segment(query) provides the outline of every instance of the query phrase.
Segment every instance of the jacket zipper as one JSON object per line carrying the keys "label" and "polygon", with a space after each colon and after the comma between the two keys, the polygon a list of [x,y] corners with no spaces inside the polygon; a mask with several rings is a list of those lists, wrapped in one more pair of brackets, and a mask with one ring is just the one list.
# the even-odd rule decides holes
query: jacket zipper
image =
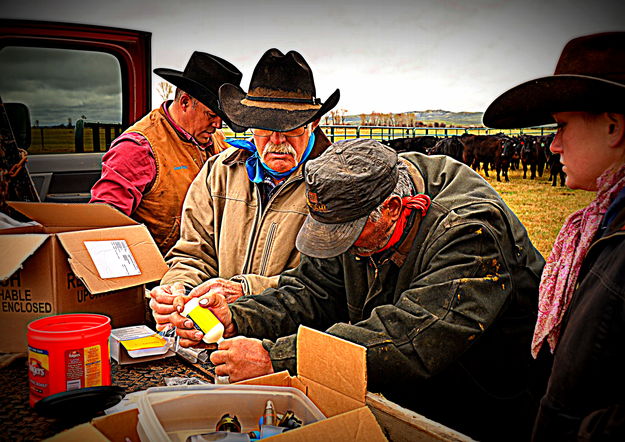
{"label": "jacket zipper", "polygon": [[269,261],[270,250],[271,250],[278,225],[276,222],[272,222],[270,226],[261,260],[259,274],[265,276],[267,269]]}
{"label": "jacket zipper", "polygon": [[[366,311],[366,308],[370,301],[374,299],[375,295],[373,294],[377,288],[377,284],[379,273],[379,268],[371,255],[369,257],[370,262],[374,270],[374,278],[369,288],[367,295],[363,304],[363,311],[360,313],[364,315],[364,311]],[[379,265],[384,265],[385,261]]]}
{"label": "jacket zipper", "polygon": [[261,198],[260,191],[258,186],[254,185],[255,193],[257,201],[257,207],[256,211],[253,225],[249,241],[247,248],[246,255],[243,268],[241,273],[244,274],[250,273],[249,267],[251,266],[252,250],[256,241],[257,233],[257,227],[259,224],[260,219],[262,215],[260,210],[261,204]]}
{"label": "jacket zipper", "polygon": [[302,179],[302,177],[296,177],[292,179],[288,179],[283,185],[268,201],[264,211],[260,211],[261,205],[261,197],[259,187],[255,186],[256,197],[258,201],[255,219],[247,249],[246,256],[244,263],[242,274],[252,273],[251,271],[253,254],[258,239],[259,231],[259,227],[262,223],[262,219],[267,211],[269,207],[278,195],[283,192],[285,188],[289,186],[293,183]]}

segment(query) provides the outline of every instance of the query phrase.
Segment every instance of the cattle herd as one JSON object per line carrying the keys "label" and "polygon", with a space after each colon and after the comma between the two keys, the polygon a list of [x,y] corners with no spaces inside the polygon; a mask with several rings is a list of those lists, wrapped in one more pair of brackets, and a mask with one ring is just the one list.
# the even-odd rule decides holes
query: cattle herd
{"label": "cattle herd", "polygon": [[529,135],[509,136],[501,133],[494,135],[479,135],[467,134],[442,138],[431,136],[423,136],[411,138],[399,138],[382,142],[400,153],[414,151],[429,155],[447,155],[470,166],[475,170],[483,169],[485,176],[489,176],[489,168],[496,171],[497,181],[501,181],[501,176],[509,182],[508,171],[522,168],[524,180],[529,173],[529,179],[534,179],[538,176],[542,177],[546,167],[550,172],[550,181],[555,187],[559,178],[561,186],[564,186],[565,177],[559,158],[559,154],[552,154],[549,148],[554,135],[535,136]]}

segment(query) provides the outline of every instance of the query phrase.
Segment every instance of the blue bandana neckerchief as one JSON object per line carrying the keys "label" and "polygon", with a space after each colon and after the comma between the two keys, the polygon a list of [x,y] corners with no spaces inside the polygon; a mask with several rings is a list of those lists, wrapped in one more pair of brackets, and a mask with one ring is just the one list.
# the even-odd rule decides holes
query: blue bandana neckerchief
{"label": "blue bandana neckerchief", "polygon": [[260,183],[264,180],[265,172],[278,181],[288,176],[296,170],[308,157],[313,147],[315,141],[315,137],[314,133],[311,133],[308,144],[298,164],[288,171],[280,173],[272,169],[262,162],[256,147],[255,144],[248,140],[229,138],[225,140],[229,145],[238,148],[243,149],[250,152],[254,154],[246,160],[246,168],[250,181],[256,183]]}

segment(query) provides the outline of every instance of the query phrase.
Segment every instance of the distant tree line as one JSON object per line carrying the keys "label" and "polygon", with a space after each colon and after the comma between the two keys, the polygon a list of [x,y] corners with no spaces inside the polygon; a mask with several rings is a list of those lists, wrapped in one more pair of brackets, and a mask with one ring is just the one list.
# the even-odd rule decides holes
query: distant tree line
{"label": "distant tree line", "polygon": [[[446,122],[424,122],[416,119],[415,113],[388,113],[372,112],[368,114],[363,113],[359,115],[360,120],[358,124],[361,126],[382,126],[405,127],[447,127]],[[324,117],[326,125],[344,125],[347,109],[337,109],[330,112]]]}

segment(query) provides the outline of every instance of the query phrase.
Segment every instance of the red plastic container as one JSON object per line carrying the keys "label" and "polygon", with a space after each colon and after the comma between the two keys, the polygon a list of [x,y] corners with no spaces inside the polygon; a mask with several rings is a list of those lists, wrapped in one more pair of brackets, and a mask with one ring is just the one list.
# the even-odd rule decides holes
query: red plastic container
{"label": "red plastic container", "polygon": [[111,332],[110,318],[104,315],[90,314],[64,314],[42,318],[31,322],[28,326],[27,336],[29,351],[29,369],[30,403],[31,407],[40,399],[56,393],[88,387],[111,385],[111,378],[108,340]]}

